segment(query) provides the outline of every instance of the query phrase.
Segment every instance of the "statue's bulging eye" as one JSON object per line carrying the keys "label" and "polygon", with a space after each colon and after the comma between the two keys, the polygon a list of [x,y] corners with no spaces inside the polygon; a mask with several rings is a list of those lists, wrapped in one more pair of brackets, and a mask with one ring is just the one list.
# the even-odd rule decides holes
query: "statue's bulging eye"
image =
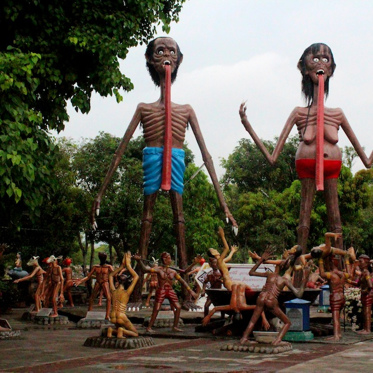
{"label": "statue's bulging eye", "polygon": [[324,57],[324,58],[321,60],[325,63],[329,62],[329,59]]}
{"label": "statue's bulging eye", "polygon": [[161,49],[162,50],[158,50],[157,53],[159,55],[163,55],[164,53],[165,52]]}
{"label": "statue's bulging eye", "polygon": [[320,61],[319,58],[315,57],[313,59],[314,62],[319,62]]}
{"label": "statue's bulging eye", "polygon": [[171,50],[170,53],[171,55],[175,55],[176,54],[175,51]]}

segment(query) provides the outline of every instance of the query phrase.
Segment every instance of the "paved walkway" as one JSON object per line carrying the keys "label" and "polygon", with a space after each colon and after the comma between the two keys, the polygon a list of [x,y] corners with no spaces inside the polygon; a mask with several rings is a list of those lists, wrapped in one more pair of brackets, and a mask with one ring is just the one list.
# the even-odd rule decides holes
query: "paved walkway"
{"label": "paved walkway", "polygon": [[[0,340],[0,372],[134,372],[138,373],[149,372],[295,372],[355,372],[364,373],[373,371],[373,336],[364,340],[351,331],[346,332],[341,343],[331,343],[322,338],[317,338],[308,343],[293,343],[293,350],[285,353],[274,355],[257,354],[231,351],[221,351],[220,348],[230,343],[237,343],[238,339],[217,338],[207,333],[194,333],[194,325],[186,323],[183,335],[172,333],[167,329],[162,330],[162,334],[158,333],[153,337],[155,346],[134,350],[116,350],[84,347],[83,343],[89,337],[98,336],[100,331],[77,329],[73,322],[67,327],[44,327],[20,319],[24,310],[15,309],[11,314],[1,316],[9,321],[13,329],[21,329],[21,340]],[[203,315],[193,312],[183,312],[182,317],[189,321]],[[141,311],[138,315],[150,314],[149,310]],[[141,333],[145,333],[144,327],[136,325]]]}

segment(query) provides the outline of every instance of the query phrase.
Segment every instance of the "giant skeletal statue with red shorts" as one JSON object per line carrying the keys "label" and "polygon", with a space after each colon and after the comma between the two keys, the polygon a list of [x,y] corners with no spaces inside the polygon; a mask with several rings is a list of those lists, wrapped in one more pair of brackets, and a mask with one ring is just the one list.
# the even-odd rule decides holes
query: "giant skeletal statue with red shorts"
{"label": "giant skeletal statue with red shorts", "polygon": [[[161,178],[163,163],[162,159],[164,146],[168,140],[165,133],[166,123],[167,99],[166,68],[170,67],[171,75],[171,81],[175,81],[179,65],[183,61],[183,56],[178,45],[171,37],[160,37],[151,41],[147,47],[145,55],[149,72],[154,83],[160,87],[160,97],[155,103],[140,103],[115,154],[101,188],[92,206],[91,215],[91,222],[95,228],[95,212],[98,213],[102,197],[109,183],[134,132],[141,122],[146,146],[143,155],[144,183],[144,205],[140,241],[139,254],[146,259],[153,218],[153,211],[158,192],[161,187]],[[171,183],[169,191],[173,211],[177,242],[179,262],[181,268],[186,268],[187,262],[185,244],[185,226],[182,203],[184,164],[184,152],[183,148],[187,125],[191,126],[202,154],[204,162],[211,178],[221,206],[226,216],[236,229],[237,225],[230,212],[222,194],[211,157],[207,150],[195,112],[189,104],[181,105],[169,102],[171,127],[170,136],[172,150],[171,155],[172,162],[171,175]]]}
{"label": "giant skeletal statue with red shorts", "polygon": [[[320,88],[328,95],[329,79],[333,74],[336,66],[331,50],[326,44],[318,43],[312,45],[305,50],[298,63],[298,68],[302,75],[302,90],[308,103],[308,107],[296,107],[292,112],[287,120],[273,153],[270,154],[253,129],[247,118],[245,103],[241,104],[239,112],[242,123],[270,164],[274,165],[280,154],[291,130],[295,124],[299,134],[300,142],[296,155],[296,169],[301,182],[301,205],[298,232],[298,244],[302,246],[305,253],[310,226],[310,217],[316,186],[318,190],[324,190],[330,231],[336,233],[342,232],[337,190],[337,181],[341,167],[342,156],[338,144],[338,130],[342,128],[365,166],[370,169],[373,159],[373,151],[368,158],[356,137],[349,123],[342,110],[338,108],[323,108],[324,96],[319,97]],[[324,180],[320,186],[317,185],[317,172],[320,166],[322,171],[321,176]],[[323,126],[322,130],[318,131],[318,121]],[[317,164],[317,158],[321,156],[321,161]],[[317,140],[318,134],[320,139],[318,148]],[[342,240],[339,240],[340,248],[342,248]],[[319,86],[319,81],[325,83]]]}

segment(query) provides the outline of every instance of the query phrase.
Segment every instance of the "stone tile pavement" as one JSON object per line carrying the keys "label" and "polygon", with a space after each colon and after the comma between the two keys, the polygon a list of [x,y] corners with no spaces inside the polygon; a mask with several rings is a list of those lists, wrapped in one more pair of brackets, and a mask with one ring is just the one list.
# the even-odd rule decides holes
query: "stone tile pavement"
{"label": "stone tile pavement", "polygon": [[[76,329],[75,322],[65,326],[44,327],[20,319],[23,310],[14,309],[11,314],[0,317],[8,319],[13,329],[21,329],[21,340],[0,340],[0,372],[133,372],[137,373],[150,372],[273,372],[348,372],[373,373],[373,335],[367,339],[363,339],[350,331],[345,332],[342,343],[331,343],[322,338],[316,338],[310,343],[293,343],[293,349],[285,353],[274,355],[257,354],[234,351],[220,351],[221,347],[227,344],[227,338],[218,338],[208,333],[195,333],[191,318],[197,319],[202,315],[193,312],[183,313],[182,317],[187,320],[183,335],[173,333],[168,329],[161,330],[153,336],[155,346],[134,350],[114,350],[82,346],[86,338],[99,335],[99,330]],[[150,309],[139,312],[138,319],[146,313],[150,314]],[[136,325],[140,333],[145,333],[145,329],[140,325]],[[238,343],[238,338],[232,341]]]}

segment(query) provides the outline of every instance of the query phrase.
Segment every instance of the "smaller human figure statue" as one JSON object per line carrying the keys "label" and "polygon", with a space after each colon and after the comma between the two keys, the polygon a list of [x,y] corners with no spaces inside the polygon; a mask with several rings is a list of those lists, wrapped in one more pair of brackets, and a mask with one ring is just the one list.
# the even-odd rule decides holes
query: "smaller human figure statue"
{"label": "smaller human figure statue", "polygon": [[[202,291],[201,292],[201,296],[204,296],[206,291],[207,285],[210,284],[210,289],[221,289],[223,284],[222,274],[218,267],[218,261],[216,257],[210,255],[209,260],[209,264],[212,270],[208,273],[203,283]],[[238,246],[232,246],[230,253],[227,257],[223,259],[224,263],[228,262],[233,258],[234,253],[238,251]],[[204,308],[204,316],[206,317],[209,312],[209,308],[213,301],[208,297],[205,303]],[[222,312],[222,316],[225,314]]]}
{"label": "smaller human figure statue", "polygon": [[31,274],[20,279],[15,280],[14,283],[18,284],[17,283],[29,280],[36,276],[37,282],[37,288],[34,295],[35,303],[35,308],[33,312],[39,312],[42,306],[41,305],[41,298],[43,291],[44,280],[44,276],[46,272],[41,268],[38,262],[39,257],[38,256],[34,256],[28,261],[27,265],[32,267],[34,268]]}
{"label": "smaller human figure statue", "polygon": [[166,252],[163,252],[160,259],[161,263],[159,266],[151,268],[150,266],[145,266],[138,254],[134,255],[134,259],[138,262],[141,268],[144,273],[156,273],[158,278],[158,287],[156,291],[155,300],[151,317],[147,328],[147,332],[153,332],[152,327],[156,319],[162,304],[165,299],[169,300],[172,309],[174,313],[174,321],[172,331],[181,332],[182,330],[178,328],[181,309],[178,298],[172,287],[173,283],[175,280],[179,281],[181,285],[187,289],[194,299],[196,298],[196,294],[175,270],[170,268],[172,260],[170,254]]}
{"label": "smaller human figure statue", "polygon": [[64,283],[64,287],[63,292],[67,294],[68,301],[69,303],[67,304],[71,307],[74,307],[73,298],[72,299],[71,289],[75,284],[73,279],[72,276],[73,276],[72,271],[71,265],[72,261],[70,258],[66,258],[63,262],[64,267],[62,270],[65,279]]}
{"label": "smaller human figure statue", "polygon": [[98,255],[101,264],[94,266],[87,276],[82,279],[76,281],[76,285],[78,286],[87,281],[95,275],[96,276],[96,280],[91,296],[89,300],[89,304],[88,311],[92,311],[94,301],[97,297],[101,289],[102,289],[106,298],[106,314],[105,319],[109,320],[111,305],[111,294],[109,288],[109,274],[113,271],[113,267],[109,264],[106,263],[107,258],[107,254],[104,252],[99,252]]}
{"label": "smaller human figure statue", "polygon": [[[213,257],[209,257],[209,264],[212,270],[208,273],[203,283],[203,287],[202,289],[201,296],[204,296],[206,291],[207,285],[210,284],[210,289],[221,289],[222,287],[223,282],[222,275],[219,269],[218,268],[217,258]],[[205,318],[207,316],[209,312],[209,308],[212,303],[212,301],[210,297],[208,297],[205,303],[204,308],[204,314]]]}
{"label": "smaller human figure statue", "polygon": [[[263,264],[272,264],[276,266],[282,266],[287,268],[283,276],[283,277],[288,279],[288,280],[292,281],[294,271],[298,271],[305,266],[299,267],[295,267],[295,263],[299,260],[297,259],[302,257],[302,247],[299,245],[295,245],[289,249],[285,249],[282,255],[282,259],[268,259],[263,262]],[[256,262],[257,262],[262,258],[255,252],[248,251],[248,255]],[[285,260],[289,263],[284,263]]]}
{"label": "smaller human figure statue", "polygon": [[361,291],[361,300],[363,311],[363,329],[356,333],[364,335],[371,333],[371,319],[373,299],[373,284],[371,272],[369,271],[370,261],[369,256],[363,254],[359,256],[358,260],[361,273],[358,281]]}
{"label": "smaller human figure statue", "polygon": [[16,257],[15,263],[15,267],[12,269],[8,271],[8,275],[14,280],[17,279],[22,278],[28,275],[28,272],[22,269],[22,261],[21,252],[17,252]]}
{"label": "smaller human figure statue", "polygon": [[21,271],[22,271],[22,263],[21,252],[17,252],[16,257],[15,266],[14,270]]}
{"label": "smaller human figure statue", "polygon": [[[150,300],[154,290],[154,293],[158,287],[158,277],[157,273],[152,272],[154,273],[147,273],[144,277],[144,286],[146,282],[147,284],[148,282],[148,296],[145,303],[145,307],[150,307]],[[153,263],[149,265],[154,268],[157,266],[157,261],[153,261]]]}
{"label": "smaller human figure statue", "polygon": [[[229,246],[226,240],[224,231],[222,227],[219,227],[219,234],[222,240],[224,248],[223,252],[220,254],[216,249],[212,248],[209,249],[208,254],[210,257],[214,257],[217,261],[217,265],[222,275],[222,281],[224,286],[231,294],[230,304],[228,305],[214,307],[202,321],[202,325],[205,326],[210,322],[212,316],[217,312],[222,312],[231,311],[235,312],[237,319],[241,318],[241,311],[251,310],[255,309],[256,305],[247,305],[246,298],[246,291],[250,291],[252,290],[246,283],[238,281],[233,281],[230,277],[228,268],[225,260],[229,250]],[[270,326],[263,311],[262,316],[262,325],[267,331]],[[232,249],[233,253],[238,250]]]}
{"label": "smaller human figure statue", "polygon": [[321,287],[322,285],[326,283],[326,280],[321,277],[320,274],[319,268],[314,264],[312,260],[311,260],[308,262],[311,269],[312,273],[310,273],[308,281],[306,285],[307,288],[313,289],[317,289]]}
{"label": "smaller human figure statue", "polygon": [[271,343],[274,345],[280,344],[287,331],[289,330],[291,323],[289,319],[279,306],[278,297],[285,286],[298,298],[302,298],[309,272],[309,268],[305,267],[305,276],[302,282],[300,289],[296,289],[287,276],[280,276],[280,270],[286,270],[289,266],[294,265],[295,258],[283,260],[280,265],[275,265],[275,272],[257,272],[257,270],[261,264],[267,261],[271,257],[272,253],[270,249],[266,249],[260,259],[249,272],[250,276],[267,277],[266,282],[262,290],[257,299],[256,307],[248,325],[240,341],[241,344],[245,344],[248,340],[249,335],[251,334],[261,314],[265,310],[271,311],[274,315],[280,319],[284,324],[275,340]]}
{"label": "smaller human figure statue", "polygon": [[[61,256],[57,258],[52,254],[46,262],[51,264],[50,281],[51,279],[51,296],[53,312],[50,316],[53,317],[58,317],[58,303],[64,303],[63,287],[64,289],[64,279],[61,268],[58,264],[58,259],[62,259]],[[58,292],[60,294],[58,297]]]}
{"label": "smaller human figure statue", "polygon": [[[130,297],[139,278],[138,274],[133,269],[131,265],[131,253],[128,251],[124,256],[121,266],[109,274],[109,284],[112,297],[112,306],[110,314],[110,321],[115,324],[116,330],[110,327],[108,328],[107,337],[111,337],[116,333],[117,338],[136,337],[138,336],[138,332],[126,315],[127,305]],[[130,274],[129,276],[122,272],[117,278],[119,284],[117,288],[115,286],[114,279],[125,267]],[[129,281],[132,276],[132,282]]]}

